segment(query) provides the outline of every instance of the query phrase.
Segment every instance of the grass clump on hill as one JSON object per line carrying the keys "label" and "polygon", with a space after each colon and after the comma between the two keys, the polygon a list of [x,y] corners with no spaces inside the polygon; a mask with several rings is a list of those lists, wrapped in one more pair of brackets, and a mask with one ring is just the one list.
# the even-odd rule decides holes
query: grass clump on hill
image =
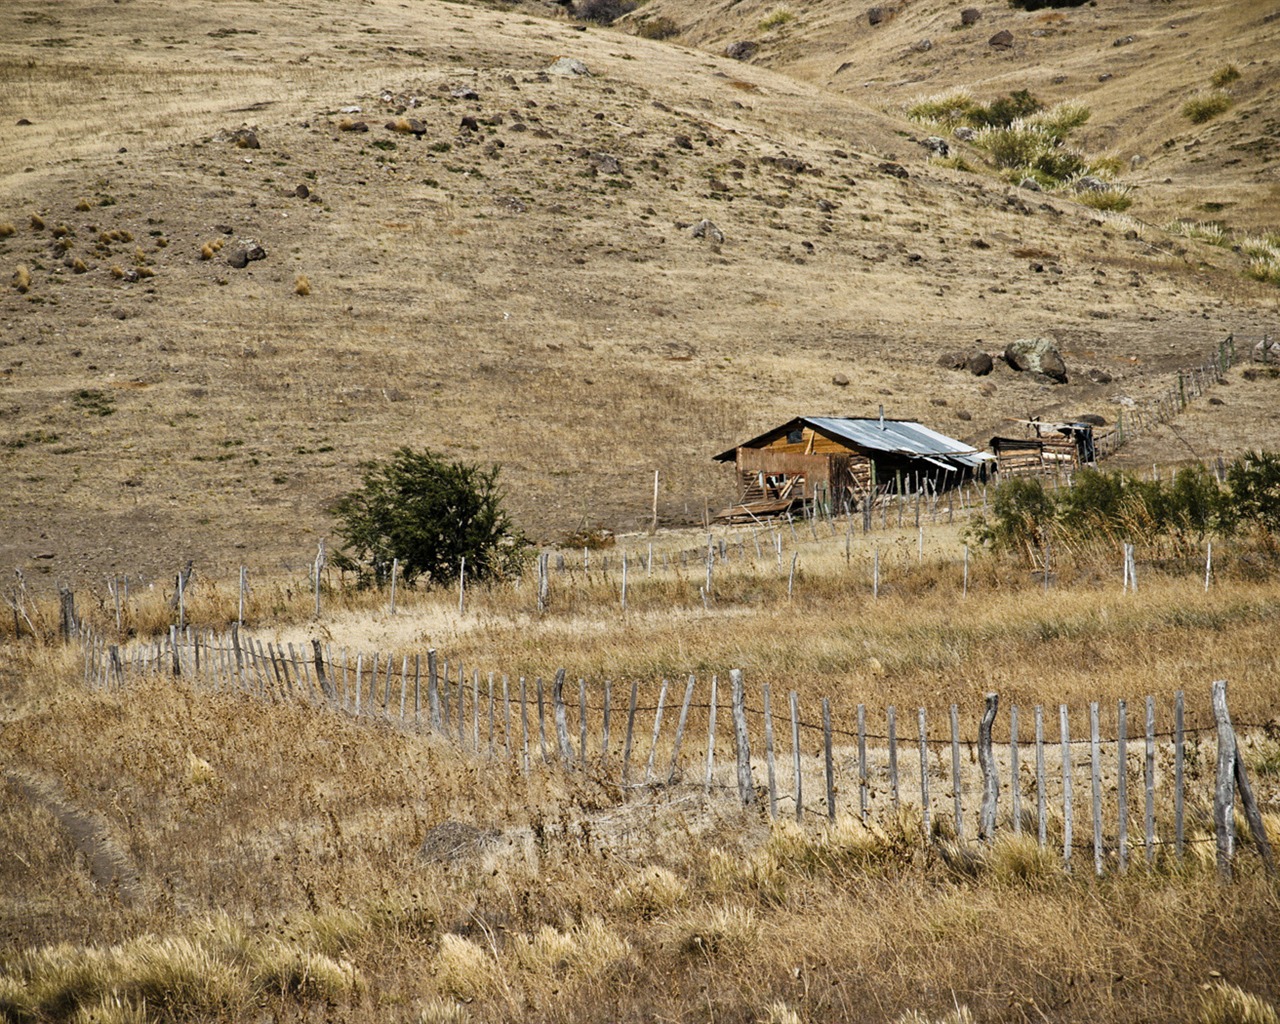
{"label": "grass clump on hill", "polygon": [[1194,124],[1199,125],[1207,122],[1228,110],[1231,106],[1233,101],[1230,95],[1223,91],[1219,90],[1200,94],[1185,102],[1181,109],[1181,114]]}
{"label": "grass clump on hill", "polygon": [[782,27],[795,19],[795,14],[790,8],[783,6],[777,7],[759,23],[759,28],[766,31],[772,29]]}
{"label": "grass clump on hill", "polygon": [[667,16],[657,16],[640,22],[636,28],[636,34],[643,38],[654,40],[664,40],[678,35],[681,30],[675,20]]}

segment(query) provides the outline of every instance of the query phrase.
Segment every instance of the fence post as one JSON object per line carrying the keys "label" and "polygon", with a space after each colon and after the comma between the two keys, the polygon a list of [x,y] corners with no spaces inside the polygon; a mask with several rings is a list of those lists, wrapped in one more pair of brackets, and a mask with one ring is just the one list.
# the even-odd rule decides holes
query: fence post
{"label": "fence post", "polygon": [[441,728],[441,708],[438,681],[438,674],[437,651],[432,648],[427,651],[428,673],[428,689],[429,723],[432,731],[438,733]]}
{"label": "fence post", "polygon": [[733,668],[730,673],[732,692],[732,705],[735,733],[735,743],[737,759],[737,773],[739,796],[744,806],[753,806],[755,801],[754,789],[750,761],[750,749],[745,706],[745,699],[742,670]]}
{"label": "fence post", "polygon": [[770,685],[765,683],[762,691],[764,711],[764,732],[766,755],[767,778],[769,795],[769,814],[771,819],[777,819],[777,801],[776,770],[774,744],[774,733],[771,709],[771,690]]}
{"label": "fence post", "polygon": [[831,716],[829,698],[824,697],[822,702],[823,712],[824,747],[826,788],[828,815],[829,822],[834,825],[836,814]]}
{"label": "fence post", "polygon": [[1047,839],[1046,790],[1046,768],[1044,752],[1044,732],[1043,709],[1042,705],[1036,705],[1034,710],[1036,778],[1038,845],[1042,848],[1046,847]]}
{"label": "fence post", "polygon": [[1066,704],[1060,704],[1060,726],[1062,769],[1064,831],[1063,832],[1063,852],[1064,868],[1070,870],[1073,837],[1072,780],[1072,761],[1070,745],[1068,709]]}
{"label": "fence post", "polygon": [[1118,856],[1119,869],[1122,874],[1127,871],[1128,863],[1127,734],[1127,702],[1121,698],[1117,707],[1117,800]]}
{"label": "fence post", "polygon": [[859,772],[859,805],[860,819],[865,826],[867,820],[869,794],[868,789],[868,775],[866,759],[866,710],[864,704],[858,704],[857,710],[858,750]]}
{"label": "fence post", "polygon": [[1144,840],[1146,848],[1146,861],[1149,866],[1154,865],[1155,851],[1154,797],[1155,787],[1155,698],[1149,695],[1146,699],[1145,714],[1145,749],[1144,772],[1145,799],[1144,810]]}
{"label": "fence post", "polygon": [[705,771],[705,793],[709,795],[713,781],[714,769],[715,735],[718,695],[718,675],[712,674],[709,706],[707,749]]}
{"label": "fence post", "polygon": [[646,766],[644,781],[646,785],[650,783],[652,779],[657,747],[668,688],[668,680],[664,677],[660,690],[655,716],[653,733],[650,754]]}
{"label": "fence post", "polygon": [[931,830],[928,770],[927,731],[926,709],[921,706],[918,710],[918,729],[920,768],[920,780],[923,840],[926,844],[930,841]]}
{"label": "fence post", "polygon": [[696,676],[691,674],[688,679],[679,717],[673,747],[672,758],[667,780],[668,785],[674,780],[678,766],[678,759],[696,681]]}
{"label": "fence post", "polygon": [[978,756],[983,779],[983,795],[981,804],[979,837],[989,843],[993,840],[996,828],[998,804],[999,778],[992,749],[992,727],[998,708],[998,693],[988,693],[985,697],[985,711],[979,727]]}
{"label": "fence post", "polygon": [[567,723],[563,692],[566,670],[559,667],[554,678],[552,690],[552,698],[555,730],[560,754],[563,763],[567,766],[574,760],[567,729]]}
{"label": "fence post", "polygon": [[789,697],[794,784],[795,814],[797,824],[803,820],[803,795],[798,698],[797,692],[792,690]]}
{"label": "fence post", "polygon": [[954,807],[955,831],[957,841],[963,842],[964,836],[963,805],[963,789],[961,775],[960,760],[958,709],[957,704],[952,704],[949,709],[950,723],[952,779]]}
{"label": "fence post", "polygon": [[1231,880],[1235,838],[1234,833],[1234,800],[1236,745],[1226,700],[1226,680],[1212,682],[1211,696],[1217,734],[1217,764],[1214,797],[1214,818],[1217,854],[1217,866],[1220,878],[1225,882]]}
{"label": "fence post", "polygon": [[1103,868],[1102,804],[1101,781],[1101,763],[1099,710],[1097,702],[1090,702],[1090,749],[1093,840],[1095,875],[1101,876]]}
{"label": "fence post", "polygon": [[332,701],[336,699],[336,688],[326,672],[321,641],[313,638],[312,642],[314,657],[314,663],[317,677],[321,690],[325,697]]}
{"label": "fence post", "polygon": [[1019,718],[1017,705],[1012,705],[1010,709],[1010,784],[1011,816],[1015,835],[1022,835],[1019,751]]}
{"label": "fence post", "polygon": [[890,705],[887,709],[887,724],[889,751],[889,765],[892,799],[895,811],[900,807],[899,781],[898,772],[896,726],[896,706]]}
{"label": "fence post", "polygon": [[1184,784],[1185,762],[1184,731],[1184,691],[1180,690],[1175,693],[1175,851],[1176,859],[1181,862],[1184,851],[1185,832],[1184,825]]}

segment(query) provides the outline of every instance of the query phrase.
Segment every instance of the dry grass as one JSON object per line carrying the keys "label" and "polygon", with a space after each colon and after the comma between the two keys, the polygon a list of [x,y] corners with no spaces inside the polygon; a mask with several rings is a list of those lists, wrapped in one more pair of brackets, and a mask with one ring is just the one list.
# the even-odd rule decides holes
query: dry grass
{"label": "dry grass", "polygon": [[[638,802],[613,812],[614,796],[580,776],[540,770],[529,776],[461,759],[432,740],[323,713],[145,682],[115,695],[84,692],[73,659],[54,648],[30,648],[13,660],[19,680],[5,692],[3,750],[8,771],[59,780],[63,805],[97,812],[140,876],[128,899],[97,890],[83,862],[59,852],[59,824],[8,782],[0,782],[0,826],[12,854],[0,867],[0,1004],[12,1019],[239,1020],[253,1006],[287,1017],[321,1001],[351,1020],[514,1020],[537,1008],[563,1021],[654,1019],[709,1001],[719,1018],[789,1021],[1018,1020],[1023,1013],[1061,1019],[1262,1020],[1278,990],[1276,889],[1243,858],[1237,883],[1219,886],[1211,860],[1171,872],[1135,870],[1098,881],[1066,874],[1031,843],[1009,837],[987,852],[957,856],[922,843],[917,819],[871,830],[844,816],[830,829],[766,823],[723,807]],[[414,853],[431,826],[453,819],[500,830],[489,852],[440,863],[422,863]],[[1231,979],[1238,992],[1200,989],[1213,975]]]}

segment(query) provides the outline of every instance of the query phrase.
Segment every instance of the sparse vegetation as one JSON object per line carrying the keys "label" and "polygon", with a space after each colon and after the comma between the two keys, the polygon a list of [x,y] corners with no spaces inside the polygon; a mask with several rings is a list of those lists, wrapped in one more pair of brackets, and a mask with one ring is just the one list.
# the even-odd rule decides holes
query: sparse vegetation
{"label": "sparse vegetation", "polygon": [[1181,109],[1181,114],[1195,125],[1204,124],[1231,108],[1233,98],[1223,90],[1200,94],[1185,102]]}
{"label": "sparse vegetation", "polygon": [[641,20],[637,25],[636,34],[646,39],[663,40],[674,37],[680,33],[680,27],[674,19],[668,16],[662,15]]}
{"label": "sparse vegetation", "polygon": [[21,294],[26,294],[30,289],[32,280],[30,271],[28,267],[24,265],[19,265],[12,276],[12,283],[14,288]]}
{"label": "sparse vegetation", "polygon": [[304,274],[300,274],[296,276],[294,290],[297,295],[305,297],[311,295],[311,283],[308,277]]}
{"label": "sparse vegetation", "polygon": [[578,0],[573,7],[573,13],[576,18],[583,21],[589,21],[607,25],[636,9],[638,5],[637,0]]}
{"label": "sparse vegetation", "polygon": [[786,6],[777,6],[769,14],[760,21],[759,28],[764,31],[782,27],[795,19],[795,12]]}
{"label": "sparse vegetation", "polygon": [[1216,89],[1224,89],[1228,86],[1237,81],[1242,77],[1240,72],[1236,65],[1229,63],[1215,71],[1210,80],[1212,86]]}

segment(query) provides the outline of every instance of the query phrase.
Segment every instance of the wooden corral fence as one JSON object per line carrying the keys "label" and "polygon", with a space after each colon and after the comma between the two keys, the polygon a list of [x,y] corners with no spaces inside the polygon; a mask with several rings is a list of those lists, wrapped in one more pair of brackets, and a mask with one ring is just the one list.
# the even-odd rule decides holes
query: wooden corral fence
{"label": "wooden corral fence", "polygon": [[95,690],[125,690],[144,675],[270,702],[301,704],[364,722],[431,735],[472,756],[517,764],[520,770],[581,770],[630,792],[673,795],[693,790],[802,821],[853,815],[866,824],[918,828],[926,843],[943,838],[960,846],[992,842],[1001,832],[1033,834],[1041,847],[1056,849],[1069,869],[1084,859],[1095,873],[1124,872],[1134,863],[1181,862],[1198,844],[1215,844],[1218,870],[1229,879],[1238,850],[1235,797],[1238,793],[1253,848],[1271,873],[1272,855],[1228,711],[1226,682],[1213,682],[1208,703],[1189,710],[1181,690],[1170,700],[1119,701],[1115,706],[1004,708],[994,692],[980,708],[838,708],[827,698],[802,704],[796,691],[774,694],[769,684],[748,689],[743,673],[615,687],[611,681],[569,680],[563,668],[545,679],[483,672],[429,650],[424,654],[334,652],[317,639],[302,648],[258,639],[236,629],[220,635],[173,628],[166,640],[120,647],[85,632],[84,683]]}

